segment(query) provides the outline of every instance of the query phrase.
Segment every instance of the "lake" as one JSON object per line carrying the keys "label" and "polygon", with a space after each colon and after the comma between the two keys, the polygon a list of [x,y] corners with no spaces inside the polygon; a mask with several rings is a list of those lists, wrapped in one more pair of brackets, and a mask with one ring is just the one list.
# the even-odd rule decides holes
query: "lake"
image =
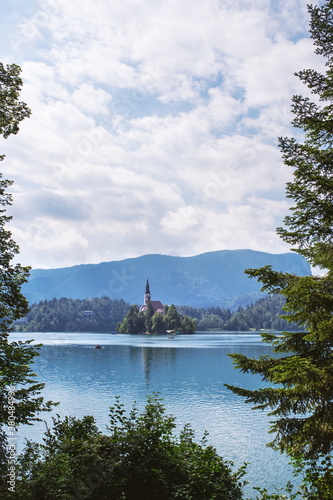
{"label": "lake", "polygon": [[[168,414],[174,414],[179,430],[188,421],[194,429],[198,442],[206,429],[209,433],[208,440],[226,460],[231,460],[238,466],[245,462],[249,462],[247,478],[253,486],[267,487],[272,491],[275,487],[281,487],[292,477],[287,458],[265,447],[272,438],[268,433],[269,422],[265,412],[252,410],[243,400],[226,389],[224,383],[237,385],[252,389],[265,386],[260,377],[242,374],[235,370],[227,353],[236,352],[255,357],[271,353],[271,348],[262,341],[258,333],[199,333],[192,335],[178,335],[173,339],[163,336],[96,334],[92,333],[12,333],[9,339],[16,340],[36,339],[34,343],[44,343],[40,354],[33,367],[40,380],[46,384],[43,397],[60,403],[53,413],[80,417],[89,414],[94,416],[101,431],[107,432],[109,407],[115,402],[115,396],[119,396],[128,410],[136,400],[141,411],[144,407],[147,395],[157,392],[162,396]],[[42,422],[33,426],[21,426],[18,433],[18,450],[22,449],[25,436],[40,442],[45,426]],[[51,415],[46,413],[46,421],[51,422]],[[94,349],[95,344],[100,344],[102,349]],[[251,488],[246,487],[248,495]]]}

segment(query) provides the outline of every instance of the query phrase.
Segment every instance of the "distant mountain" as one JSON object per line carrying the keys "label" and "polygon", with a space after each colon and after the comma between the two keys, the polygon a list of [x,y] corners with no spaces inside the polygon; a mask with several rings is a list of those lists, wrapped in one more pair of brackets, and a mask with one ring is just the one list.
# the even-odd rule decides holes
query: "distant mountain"
{"label": "distant mountain", "polygon": [[66,297],[80,299],[107,296],[113,299],[122,299],[130,303],[142,304],[146,283],[148,276],[152,300],[159,300],[164,304],[187,305],[195,307],[204,307],[215,306],[235,308],[241,305],[246,305],[264,295],[259,292],[261,286],[255,279],[251,279],[243,273],[246,268],[257,268],[269,264],[276,270],[292,273],[302,276],[311,274],[310,266],[302,256],[293,253],[271,254],[250,250],[222,250],[191,257],[178,257],[154,254],[118,261],[97,264],[79,265],[67,268],[40,270],[32,270],[29,282],[22,287],[23,292],[31,304],[46,299]]}

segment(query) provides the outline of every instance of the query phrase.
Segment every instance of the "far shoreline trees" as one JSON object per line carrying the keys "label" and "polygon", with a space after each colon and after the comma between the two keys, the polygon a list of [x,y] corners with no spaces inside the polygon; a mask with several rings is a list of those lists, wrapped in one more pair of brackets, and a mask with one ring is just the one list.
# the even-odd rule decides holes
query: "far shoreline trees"
{"label": "far shoreline trees", "polygon": [[[15,323],[15,330],[23,332],[106,332],[115,331],[118,323],[122,322],[124,318],[130,309],[130,304],[124,301],[107,297],[98,297],[90,299],[73,299],[64,297],[59,299],[43,300],[30,306],[30,310],[23,320]],[[285,330],[288,326],[293,330],[299,330],[296,324],[291,324],[281,318],[282,308],[285,303],[284,297],[277,295],[273,296],[269,295],[254,302],[245,307],[240,307],[234,311],[227,308],[214,307],[200,308],[188,306],[176,306],[177,312],[196,321],[196,331],[243,331],[267,329],[277,331]],[[153,326],[155,331],[163,331],[162,317],[156,315]]]}

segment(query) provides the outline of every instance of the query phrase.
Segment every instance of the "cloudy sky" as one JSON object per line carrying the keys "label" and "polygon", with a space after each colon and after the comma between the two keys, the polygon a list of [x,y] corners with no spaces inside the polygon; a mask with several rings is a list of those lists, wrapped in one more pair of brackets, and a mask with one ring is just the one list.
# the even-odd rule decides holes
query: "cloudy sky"
{"label": "cloudy sky", "polygon": [[308,34],[307,0],[11,0],[0,5],[1,62],[20,64],[24,83],[22,97],[32,110],[31,118],[23,122],[19,134],[1,142],[1,152],[8,156],[1,166],[6,177],[14,179],[11,230],[21,249],[20,259],[23,264],[46,268],[124,259],[150,253],[188,256],[214,250],[247,248],[275,253],[288,251],[288,247],[276,236],[275,229],[287,213],[289,202],[284,198],[285,182],[291,178],[291,171],[283,165],[276,137],[296,133],[291,127],[290,98],[295,93],[306,93],[303,85],[292,73],[306,67],[321,69],[322,61],[314,53]]}

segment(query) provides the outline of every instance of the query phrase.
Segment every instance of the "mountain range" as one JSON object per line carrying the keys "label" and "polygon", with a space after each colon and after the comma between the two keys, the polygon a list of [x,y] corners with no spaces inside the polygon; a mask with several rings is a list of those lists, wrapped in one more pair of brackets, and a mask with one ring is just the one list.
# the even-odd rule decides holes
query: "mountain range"
{"label": "mountain range", "polygon": [[244,306],[263,296],[260,290],[261,284],[244,274],[246,268],[257,268],[270,264],[274,270],[292,273],[300,276],[311,275],[311,267],[303,257],[295,253],[273,254],[250,250],[221,250],[190,257],[181,257],[153,254],[123,260],[53,269],[33,269],[28,282],[21,289],[31,304],[47,299],[66,297],[80,299],[107,296],[114,299],[123,299],[132,304],[142,304],[148,277],[152,300],[159,300],[164,304],[187,305],[195,307],[219,306],[234,309],[240,305]]}

